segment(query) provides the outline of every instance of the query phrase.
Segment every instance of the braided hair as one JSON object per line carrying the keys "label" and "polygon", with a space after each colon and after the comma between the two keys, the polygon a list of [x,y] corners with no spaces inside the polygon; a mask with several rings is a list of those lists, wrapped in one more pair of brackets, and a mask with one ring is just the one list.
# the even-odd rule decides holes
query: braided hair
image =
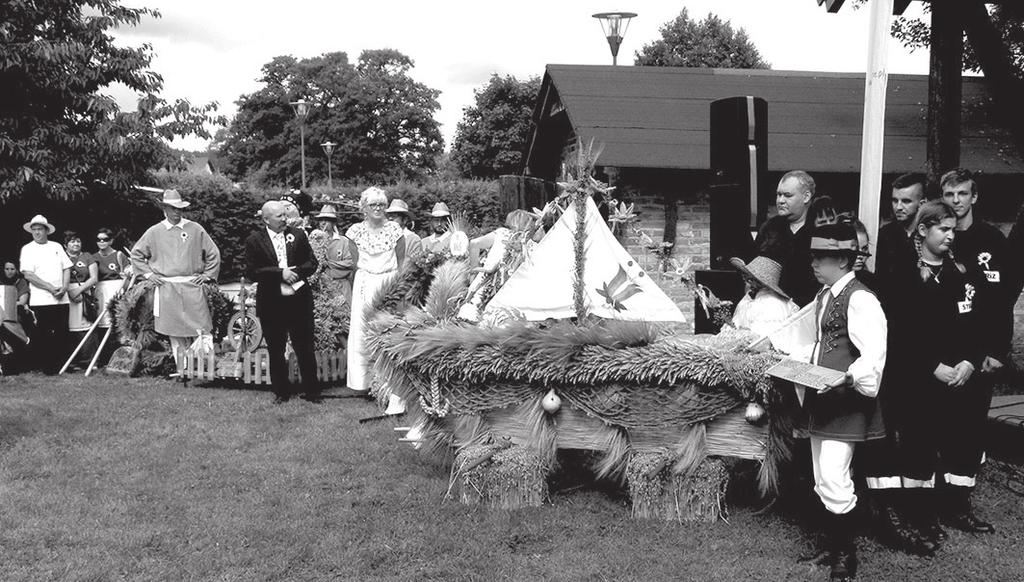
{"label": "braided hair", "polygon": [[[913,229],[913,238],[916,252],[918,257],[917,266],[919,270],[921,279],[926,282],[932,277],[932,270],[924,260],[922,247],[924,238],[921,234],[918,226],[923,225],[927,229],[938,224],[943,220],[951,218],[955,220],[956,216],[954,209],[948,204],[940,200],[934,200],[922,203],[918,210]],[[952,249],[948,249],[947,255],[961,273],[965,273],[966,269],[963,264],[955,260]]]}

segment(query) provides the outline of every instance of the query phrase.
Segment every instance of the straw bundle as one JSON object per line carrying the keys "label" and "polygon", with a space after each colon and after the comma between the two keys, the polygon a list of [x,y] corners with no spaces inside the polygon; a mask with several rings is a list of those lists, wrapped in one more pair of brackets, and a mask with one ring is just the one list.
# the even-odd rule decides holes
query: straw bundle
{"label": "straw bundle", "polygon": [[538,450],[521,446],[506,447],[498,444],[468,446],[457,455],[451,482],[459,488],[459,499],[466,504],[476,504],[485,503],[493,508],[514,509],[541,505],[548,498],[547,477],[552,468],[551,462]]}

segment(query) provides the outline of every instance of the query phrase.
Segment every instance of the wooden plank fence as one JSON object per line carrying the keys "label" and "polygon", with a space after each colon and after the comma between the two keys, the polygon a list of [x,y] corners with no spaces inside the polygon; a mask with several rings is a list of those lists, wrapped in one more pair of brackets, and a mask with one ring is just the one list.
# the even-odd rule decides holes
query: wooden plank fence
{"label": "wooden plank fence", "polygon": [[[184,376],[190,379],[211,381],[221,379],[230,379],[239,380],[246,384],[271,384],[269,355],[266,349],[261,348],[253,352],[243,352],[240,358],[234,353],[218,355],[208,352],[198,352],[188,349],[185,354]],[[316,352],[316,356],[318,378],[321,382],[329,384],[344,381],[346,377],[347,353],[345,349],[334,352]],[[288,362],[289,377],[293,382],[299,379],[298,363],[294,353],[291,353]]]}

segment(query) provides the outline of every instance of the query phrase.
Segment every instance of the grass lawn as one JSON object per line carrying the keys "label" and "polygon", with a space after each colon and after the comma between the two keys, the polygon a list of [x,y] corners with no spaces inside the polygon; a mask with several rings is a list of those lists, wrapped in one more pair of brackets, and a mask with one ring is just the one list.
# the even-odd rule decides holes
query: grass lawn
{"label": "grass lawn", "polygon": [[[31,375],[0,378],[0,581],[89,580],[218,580],[825,580],[827,569],[797,564],[794,558],[809,547],[809,538],[797,524],[774,513],[755,515],[751,506],[732,506],[729,523],[698,525],[632,520],[624,496],[582,488],[557,492],[545,507],[508,512],[442,503],[449,473],[396,441],[392,420],[361,426],[356,420],[376,412],[371,402],[339,398],[317,405],[301,402],[272,406],[270,393],[208,386],[188,387],[162,380],[75,376],[55,379]],[[982,514],[995,523],[997,534],[982,537],[954,532],[938,558],[926,559],[898,554],[862,538],[860,580],[1019,580],[1024,578],[1024,504],[1005,488],[1006,474],[990,466],[976,496]]]}

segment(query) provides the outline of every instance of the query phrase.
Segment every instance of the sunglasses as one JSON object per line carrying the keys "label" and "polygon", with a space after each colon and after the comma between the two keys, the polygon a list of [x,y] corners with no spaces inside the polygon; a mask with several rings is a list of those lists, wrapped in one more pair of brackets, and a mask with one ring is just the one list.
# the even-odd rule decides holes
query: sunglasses
{"label": "sunglasses", "polygon": [[108,242],[111,240],[108,238],[103,238],[97,237],[96,241],[99,242]]}

